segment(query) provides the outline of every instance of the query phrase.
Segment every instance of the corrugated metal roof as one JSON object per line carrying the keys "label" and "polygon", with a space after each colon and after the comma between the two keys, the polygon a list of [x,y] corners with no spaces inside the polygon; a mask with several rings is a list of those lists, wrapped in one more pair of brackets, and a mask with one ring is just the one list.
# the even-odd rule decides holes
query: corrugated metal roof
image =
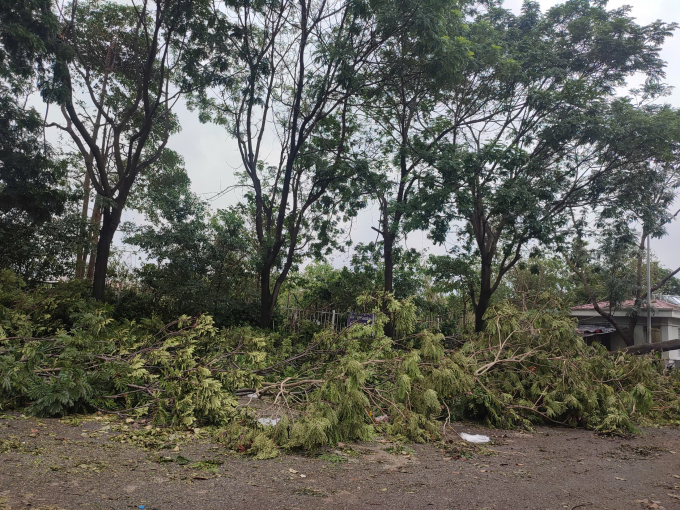
{"label": "corrugated metal roof", "polygon": [[[680,296],[660,296],[654,295],[652,302],[652,309],[672,310],[680,308]],[[634,299],[621,302],[618,309],[626,309],[633,308],[635,305]],[[572,307],[572,310],[593,310],[595,306],[591,303]],[[609,308],[609,302],[599,302],[598,305],[600,308],[607,309]],[[641,308],[646,308],[646,301],[643,303]],[[674,300],[666,299],[670,298]]]}
{"label": "corrugated metal roof", "polygon": [[678,306],[680,306],[680,296],[675,295],[671,295],[659,294],[658,295],[654,295],[655,298],[661,301],[674,304]]}

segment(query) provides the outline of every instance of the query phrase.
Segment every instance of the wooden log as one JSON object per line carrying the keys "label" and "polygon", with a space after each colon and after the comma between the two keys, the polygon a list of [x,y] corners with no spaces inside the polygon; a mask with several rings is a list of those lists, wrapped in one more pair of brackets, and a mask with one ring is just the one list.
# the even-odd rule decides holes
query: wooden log
{"label": "wooden log", "polygon": [[664,352],[672,350],[680,349],[680,339],[672,340],[650,344],[646,344],[628,347],[622,351],[631,354],[644,354],[652,352]]}

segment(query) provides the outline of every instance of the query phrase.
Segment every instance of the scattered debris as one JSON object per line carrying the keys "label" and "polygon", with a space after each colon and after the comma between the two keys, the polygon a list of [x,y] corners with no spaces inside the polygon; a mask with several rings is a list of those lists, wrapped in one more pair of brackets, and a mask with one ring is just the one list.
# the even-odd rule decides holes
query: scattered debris
{"label": "scattered debris", "polygon": [[486,443],[490,441],[489,437],[485,435],[474,434],[460,433],[459,435],[463,440],[474,443]]}
{"label": "scattered debris", "polygon": [[651,510],[666,510],[665,507],[661,506],[661,502],[659,501],[655,501],[645,498],[646,499],[639,500],[635,500],[635,503],[638,503],[644,505],[643,508]]}
{"label": "scattered debris", "polygon": [[620,460],[641,460],[656,456],[660,456],[661,454],[668,453],[668,450],[657,446],[627,444],[623,444],[611,451],[606,456]]}
{"label": "scattered debris", "polygon": [[258,423],[264,426],[274,426],[282,419],[280,418],[276,418],[264,417],[257,419]]}
{"label": "scattered debris", "polygon": [[302,488],[302,487],[295,490],[293,494],[299,495],[303,495],[319,497],[328,497],[327,494],[326,494],[319,490],[308,487]]}

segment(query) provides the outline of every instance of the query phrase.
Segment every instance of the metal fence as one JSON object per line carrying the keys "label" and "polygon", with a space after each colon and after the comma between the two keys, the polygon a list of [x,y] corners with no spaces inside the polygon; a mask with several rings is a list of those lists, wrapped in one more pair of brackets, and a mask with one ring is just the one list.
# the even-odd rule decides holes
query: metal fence
{"label": "metal fence", "polygon": [[[281,322],[274,324],[274,329],[279,330],[293,332],[298,332],[304,323],[312,323],[324,329],[330,328],[339,331],[347,327],[349,318],[353,312],[351,311],[340,312],[335,310],[315,310],[292,307],[281,307],[279,309],[283,318]],[[424,326],[424,329],[440,330],[441,324],[451,319],[451,314],[442,316],[429,315],[418,318],[418,322]]]}
{"label": "metal fence", "polygon": [[323,329],[332,328],[336,330],[340,330],[346,327],[350,312],[339,312],[335,310],[316,310],[304,309],[293,307],[284,307],[280,309],[283,320],[280,324],[274,324],[275,329],[280,329],[294,332],[299,331],[300,327],[306,322],[321,326]]}

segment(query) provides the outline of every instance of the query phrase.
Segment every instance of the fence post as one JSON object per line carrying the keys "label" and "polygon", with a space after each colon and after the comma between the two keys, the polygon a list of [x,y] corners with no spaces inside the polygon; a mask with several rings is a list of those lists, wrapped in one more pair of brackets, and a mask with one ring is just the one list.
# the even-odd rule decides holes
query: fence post
{"label": "fence post", "polygon": [[336,313],[335,308],[332,312],[332,329],[335,330],[335,319]]}

